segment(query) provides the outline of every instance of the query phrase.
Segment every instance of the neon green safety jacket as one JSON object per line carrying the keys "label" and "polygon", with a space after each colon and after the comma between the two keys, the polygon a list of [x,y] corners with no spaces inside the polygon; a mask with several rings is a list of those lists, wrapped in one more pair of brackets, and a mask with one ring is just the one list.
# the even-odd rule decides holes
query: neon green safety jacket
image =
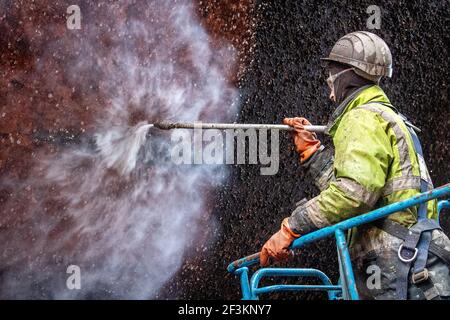
{"label": "neon green safety jacket", "polygon": [[[401,116],[397,114],[383,90],[377,84],[361,88],[348,97],[336,110],[327,130],[334,143],[334,155],[331,148],[319,150],[306,165],[321,192],[318,196],[299,205],[289,218],[289,224],[294,231],[303,234],[367,212],[377,208],[409,198],[420,193],[420,182],[421,174],[429,183],[429,188],[433,187],[424,163],[419,170],[419,160],[414,148],[413,140]],[[364,234],[358,234],[357,230],[353,231],[352,244],[363,245],[366,252],[371,249],[381,230],[367,227]],[[417,222],[417,207],[413,207],[391,215],[390,219],[409,228]],[[437,201],[428,201],[428,218],[437,218]]]}

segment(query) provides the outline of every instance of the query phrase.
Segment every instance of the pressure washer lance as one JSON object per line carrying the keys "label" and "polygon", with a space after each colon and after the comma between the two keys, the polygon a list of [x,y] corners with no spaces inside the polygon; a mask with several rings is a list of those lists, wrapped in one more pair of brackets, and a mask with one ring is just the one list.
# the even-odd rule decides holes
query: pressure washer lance
{"label": "pressure washer lance", "polygon": [[[292,131],[295,129],[289,125],[275,124],[248,124],[226,123],[204,123],[200,122],[196,123],[188,122],[174,122],[160,121],[162,122],[153,123],[153,127],[165,130],[178,129],[243,129],[272,129],[288,131]],[[326,126],[318,125],[305,125],[304,129],[311,132],[324,133],[326,129]]]}
{"label": "pressure washer lance", "polygon": [[[141,123],[136,126],[129,128],[126,134],[117,138],[113,141],[99,139],[96,141],[97,147],[100,152],[104,157],[107,167],[111,168],[115,168],[123,175],[129,174],[135,168],[138,151],[145,141],[149,128],[158,128],[163,130],[180,129],[274,129],[288,131],[292,131],[295,129],[287,125],[273,124],[248,124],[226,123],[178,122],[161,121],[153,124],[145,124]],[[325,126],[310,125],[303,127],[307,130],[313,132],[325,132]]]}

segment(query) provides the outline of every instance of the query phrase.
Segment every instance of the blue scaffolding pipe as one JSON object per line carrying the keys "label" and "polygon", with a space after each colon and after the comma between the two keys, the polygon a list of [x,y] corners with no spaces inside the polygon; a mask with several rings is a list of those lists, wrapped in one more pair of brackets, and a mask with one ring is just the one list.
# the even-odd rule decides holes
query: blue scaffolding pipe
{"label": "blue scaffolding pipe", "polygon": [[345,236],[342,230],[338,229],[335,231],[336,243],[337,249],[339,262],[342,285],[344,295],[349,299],[354,300],[359,300],[359,296],[356,287],[356,282],[354,276],[352,265]]}
{"label": "blue scaffolding pipe", "polygon": [[[419,204],[438,198],[450,196],[450,183],[427,192],[419,194],[411,198],[385,206],[367,213],[343,221],[334,225],[320,229],[311,233],[302,236],[294,241],[290,248],[294,249],[299,248],[305,245],[318,240],[335,234],[336,230],[347,230],[360,225],[369,223],[388,216],[394,213]],[[242,267],[247,267],[259,263],[259,252],[252,255],[232,262],[227,268],[228,272],[232,273]]]}
{"label": "blue scaffolding pipe", "polygon": [[[307,244],[329,236],[335,234],[339,260],[340,276],[340,285],[333,285],[327,276],[321,271],[314,269],[288,268],[265,268],[257,270],[249,280],[249,271],[248,267],[259,262],[259,252],[235,261],[228,266],[228,271],[240,275],[242,293],[244,299],[258,299],[259,294],[277,291],[322,290],[327,291],[329,299],[335,299],[342,298],[356,300],[359,298],[347,244],[345,237],[344,231],[365,224],[384,218],[394,213],[419,204],[438,198],[446,197],[450,196],[450,183],[446,185],[399,202],[377,209],[365,214],[343,221],[332,226],[326,227],[300,237],[293,242],[291,246],[292,249],[299,248]],[[259,283],[264,276],[305,276],[318,278],[324,285],[274,285],[258,288]],[[438,213],[443,208],[450,208],[450,200],[445,200],[438,203]]]}
{"label": "blue scaffolding pipe", "polygon": [[440,213],[443,208],[450,209],[450,200],[443,200],[438,202],[438,214],[440,214]]}
{"label": "blue scaffolding pipe", "polygon": [[[333,297],[333,291],[341,291],[341,286],[334,286],[331,281],[324,272],[314,269],[283,268],[263,268],[254,273],[250,281],[250,299],[256,299],[259,294],[275,291],[312,290],[318,290],[327,291],[330,299]],[[324,285],[275,285],[257,288],[262,277],[270,277],[278,276],[291,277],[295,276],[312,277],[318,278]]]}

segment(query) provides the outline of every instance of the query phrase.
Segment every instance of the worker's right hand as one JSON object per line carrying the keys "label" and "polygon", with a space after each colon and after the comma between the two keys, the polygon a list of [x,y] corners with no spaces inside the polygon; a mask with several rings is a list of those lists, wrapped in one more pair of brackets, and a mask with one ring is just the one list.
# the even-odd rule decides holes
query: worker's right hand
{"label": "worker's right hand", "polygon": [[320,140],[317,139],[317,135],[313,132],[308,131],[304,129],[304,125],[311,125],[311,123],[306,119],[302,117],[297,117],[293,118],[284,118],[283,123],[290,126],[294,128],[294,131],[292,132],[295,146],[297,151],[300,155],[300,162],[303,163],[309,159],[319,148],[321,144]]}
{"label": "worker's right hand", "polygon": [[285,218],[282,223],[280,230],[273,235],[264,245],[260,253],[260,265],[265,266],[269,264],[269,258],[272,258],[277,261],[282,261],[286,260],[290,258],[294,255],[292,250],[289,248],[293,241],[300,236],[292,231],[289,225],[288,218]]}

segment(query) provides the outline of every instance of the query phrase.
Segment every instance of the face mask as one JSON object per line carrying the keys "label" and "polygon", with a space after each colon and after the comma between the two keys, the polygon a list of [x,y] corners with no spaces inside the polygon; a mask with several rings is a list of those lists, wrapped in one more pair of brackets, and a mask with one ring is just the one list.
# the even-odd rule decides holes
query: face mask
{"label": "face mask", "polygon": [[343,70],[333,75],[329,74],[329,76],[326,80],[329,87],[331,91],[330,96],[329,98],[333,101],[336,102],[336,100],[334,88],[334,83],[337,78],[344,73],[348,71],[353,70],[353,68],[350,68]]}

